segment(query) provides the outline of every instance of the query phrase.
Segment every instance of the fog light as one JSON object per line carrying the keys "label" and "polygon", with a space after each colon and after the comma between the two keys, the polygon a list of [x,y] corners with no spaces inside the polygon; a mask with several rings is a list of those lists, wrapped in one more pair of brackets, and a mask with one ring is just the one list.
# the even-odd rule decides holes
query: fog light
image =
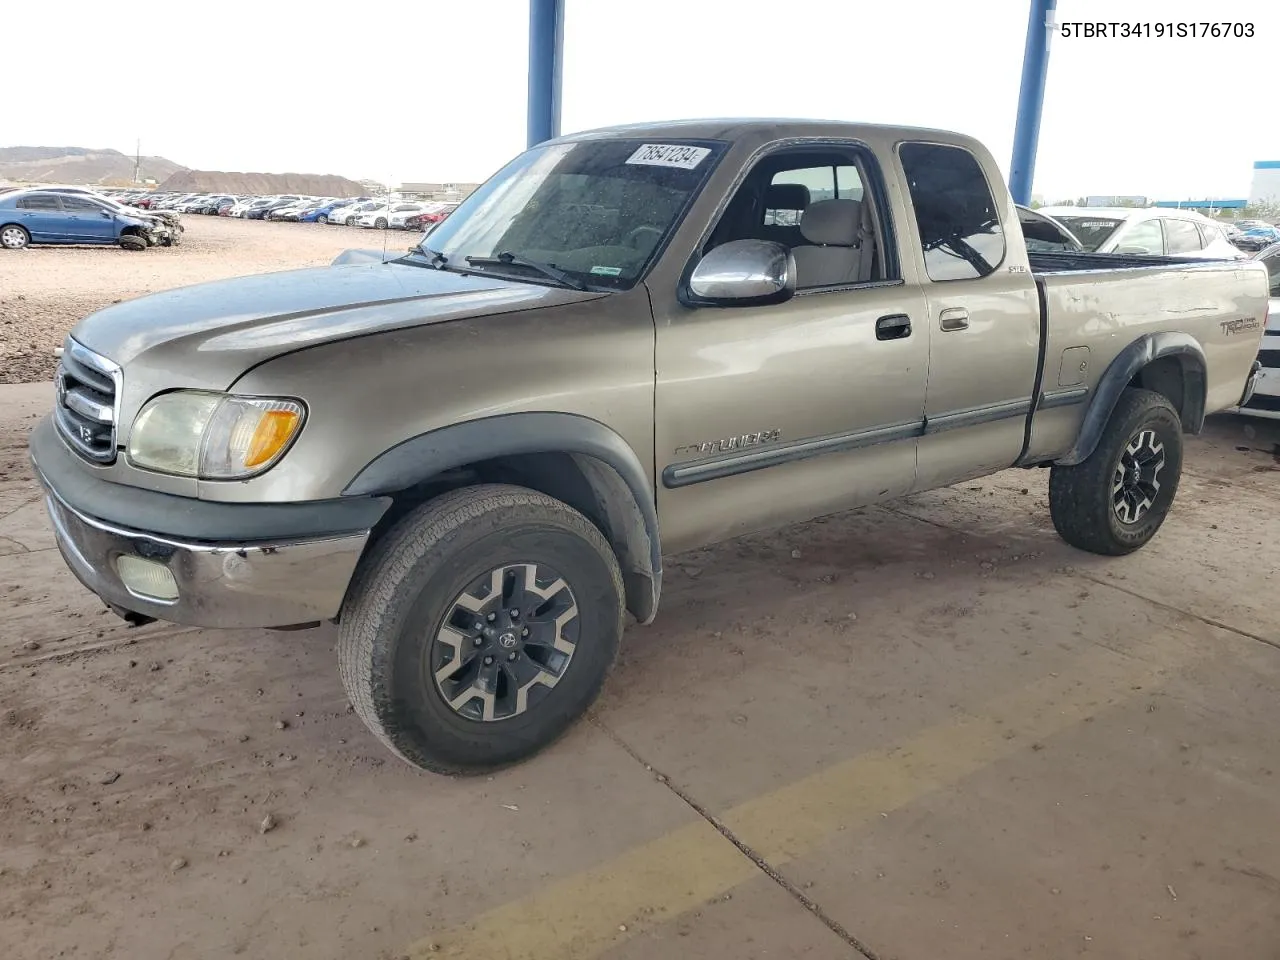
{"label": "fog light", "polygon": [[122,555],[117,558],[116,565],[118,573],[125,586],[131,593],[141,597],[164,601],[172,601],[178,599],[179,591],[175,580],[169,569],[160,563],[129,555]]}

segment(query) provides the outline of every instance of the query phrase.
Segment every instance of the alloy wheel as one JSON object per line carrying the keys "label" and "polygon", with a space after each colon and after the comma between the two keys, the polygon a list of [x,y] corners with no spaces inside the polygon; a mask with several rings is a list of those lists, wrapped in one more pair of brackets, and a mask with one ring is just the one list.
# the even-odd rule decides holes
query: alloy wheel
{"label": "alloy wheel", "polygon": [[521,715],[547,695],[565,675],[577,646],[580,621],[577,601],[567,581],[546,564],[518,563],[501,566],[477,578],[451,603],[423,666],[447,705],[462,718],[484,722],[508,719]]}
{"label": "alloy wheel", "polygon": [[1139,430],[1122,451],[1113,475],[1112,497],[1115,514],[1122,524],[1138,523],[1152,507],[1161,489],[1160,474],[1166,463],[1164,446],[1153,429]]}

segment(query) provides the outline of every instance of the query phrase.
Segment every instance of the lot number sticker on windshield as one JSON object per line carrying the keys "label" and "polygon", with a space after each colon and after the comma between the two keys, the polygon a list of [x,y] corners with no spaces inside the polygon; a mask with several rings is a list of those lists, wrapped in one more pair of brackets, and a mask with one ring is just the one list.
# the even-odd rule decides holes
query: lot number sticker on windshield
{"label": "lot number sticker on windshield", "polygon": [[692,170],[696,168],[710,152],[710,148],[675,144],[646,144],[641,145],[627,160],[625,164],[658,166]]}

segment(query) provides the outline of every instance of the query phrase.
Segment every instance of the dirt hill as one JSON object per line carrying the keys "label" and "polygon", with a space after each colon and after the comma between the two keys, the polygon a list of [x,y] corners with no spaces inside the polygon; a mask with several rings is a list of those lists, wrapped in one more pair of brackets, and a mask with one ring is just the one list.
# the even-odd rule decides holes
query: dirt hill
{"label": "dirt hill", "polygon": [[[128,183],[133,181],[135,158],[116,150],[73,147],[41,147],[18,146],[0,148],[0,179],[49,183],[84,184]],[[165,158],[145,156],[141,158],[140,176],[162,181],[185,168]]]}
{"label": "dirt hill", "polygon": [[164,191],[183,192],[222,193],[241,195],[299,194],[322,197],[355,197],[367,195],[368,190],[358,182],[339,176],[289,173],[279,174],[183,170],[163,181],[157,189]]}

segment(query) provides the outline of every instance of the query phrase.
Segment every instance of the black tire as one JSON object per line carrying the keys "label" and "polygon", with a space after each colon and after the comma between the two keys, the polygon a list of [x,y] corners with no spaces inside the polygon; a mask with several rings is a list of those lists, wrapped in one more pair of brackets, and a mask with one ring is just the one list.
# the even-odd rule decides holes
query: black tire
{"label": "black tire", "polygon": [[321,214],[317,216],[316,222],[322,225],[326,225],[328,222],[328,218],[326,214]]}
{"label": "black tire", "polygon": [[142,251],[147,249],[148,243],[145,238],[132,234],[124,234],[119,239],[119,244],[123,249],[131,251]]}
{"label": "black tire", "polygon": [[1123,392],[1092,455],[1076,466],[1053,466],[1049,486],[1050,513],[1056,530],[1068,544],[1093,553],[1114,556],[1128,554],[1145,545],[1161,527],[1177,493],[1183,457],[1182,425],[1177,411],[1165,396],[1149,390],[1130,388]]}
{"label": "black tire", "polygon": [[380,217],[376,219],[374,227],[377,229],[383,230],[387,229],[388,223],[386,219]]}
{"label": "black tire", "polygon": [[24,249],[30,245],[30,233],[23,227],[17,224],[7,224],[0,228],[0,248],[11,250]]}
{"label": "black tire", "polygon": [[[398,522],[361,562],[343,608],[338,645],[341,679],[357,714],[383,743],[412,765],[443,774],[489,769],[528,757],[559,737],[594,702],[616,657],[623,627],[624,589],[616,558],[604,537],[582,514],[556,499],[518,486],[483,485],[448,493],[414,510]],[[577,614],[548,625],[545,613],[539,630],[551,629],[557,639],[572,634],[574,643],[555,683],[515,687],[517,665],[480,667],[482,655],[517,642],[511,630],[486,641],[478,635],[492,611],[472,613],[458,602],[481,603],[468,589],[499,571],[518,564],[551,571],[564,586],[544,603],[544,608],[568,591],[564,606]],[[474,711],[498,712],[474,687],[455,687],[473,696],[451,706],[439,675],[457,659],[453,674],[491,669],[496,690],[516,711],[497,718],[474,717]],[[474,616],[476,637],[458,639],[459,611],[464,620]],[[452,636],[452,655],[439,661],[444,634]],[[510,580],[498,575],[505,586],[495,607],[505,608]]]}

